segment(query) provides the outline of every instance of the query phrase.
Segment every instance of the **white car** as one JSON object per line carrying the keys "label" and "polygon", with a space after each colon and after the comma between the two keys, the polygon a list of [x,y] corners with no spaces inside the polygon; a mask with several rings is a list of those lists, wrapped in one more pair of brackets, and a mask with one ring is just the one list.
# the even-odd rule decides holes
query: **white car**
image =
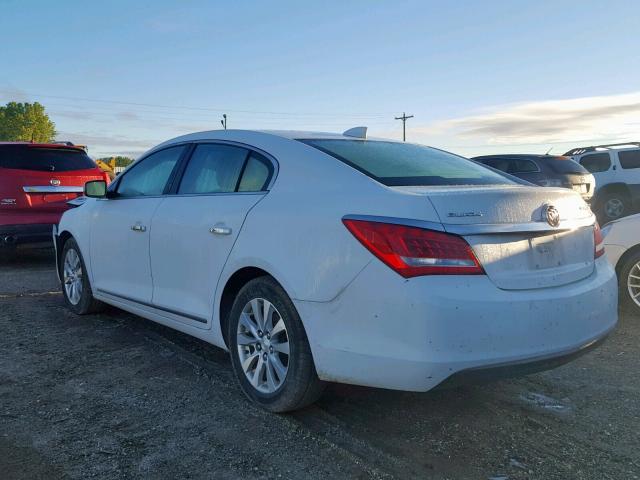
{"label": "white car", "polygon": [[264,408],[280,412],[299,408],[316,400],[326,381],[423,392],[440,385],[550,368],[590,349],[608,334],[617,323],[617,284],[613,268],[607,263],[593,214],[577,193],[564,189],[540,188],[522,185],[470,160],[434,148],[399,142],[367,139],[364,126],[338,135],[300,132],[212,131],[181,136],[155,147],[119,176],[108,188],[101,182],[86,183],[87,201],[65,213],[54,235],[66,305],[78,315],[95,311],[102,301],[228,349],[243,392]]}
{"label": "white car", "polygon": [[595,211],[603,224],[630,214],[640,207],[640,142],[626,142],[628,143],[601,145],[576,148],[564,153],[580,164],[594,175],[596,183],[596,191],[591,203]]}
{"label": "white car", "polygon": [[607,257],[618,274],[621,304],[640,315],[640,213],[608,223],[603,229],[604,242],[606,246]]}

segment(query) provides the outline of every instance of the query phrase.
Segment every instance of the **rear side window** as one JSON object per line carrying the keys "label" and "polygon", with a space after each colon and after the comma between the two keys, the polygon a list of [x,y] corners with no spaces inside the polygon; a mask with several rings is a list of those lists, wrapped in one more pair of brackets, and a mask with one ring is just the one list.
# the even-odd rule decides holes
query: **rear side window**
{"label": "rear side window", "polygon": [[388,186],[475,185],[502,184],[515,184],[511,180],[483,166],[462,157],[436,149],[418,145],[394,142],[359,140],[308,139],[300,141],[322,151],[347,164],[376,180]]}
{"label": "rear side window", "polygon": [[0,168],[36,171],[59,172],[97,168],[96,165],[91,159],[86,152],[80,149],[66,148],[59,148],[33,147],[25,145],[4,145],[0,147]]}
{"label": "rear side window", "polygon": [[590,172],[594,173],[606,171],[611,167],[611,162],[610,158],[609,153],[600,153],[596,154],[591,154],[583,156],[580,160],[579,163]]}
{"label": "rear side window", "polygon": [[181,156],[184,151],[185,146],[176,146],[153,153],[138,162],[134,165],[122,176],[117,188],[117,195],[127,197],[154,196],[163,194],[168,181]]}
{"label": "rear side window", "polygon": [[581,174],[583,175],[589,172],[582,166],[568,157],[553,157],[547,160],[547,163],[552,170],[557,173],[564,174]]}
{"label": "rear side window", "polygon": [[619,151],[618,156],[622,169],[629,169],[640,168],[640,150],[634,150],[630,151]]}
{"label": "rear side window", "polygon": [[510,161],[511,166],[507,173],[526,173],[539,172],[539,168],[535,162],[528,160],[519,159],[515,159]]}
{"label": "rear side window", "polygon": [[271,163],[263,156],[254,152],[252,152],[248,160],[238,187],[238,191],[242,192],[261,191],[265,190],[272,174],[272,170]]}
{"label": "rear side window", "polygon": [[245,149],[228,145],[202,144],[197,146],[185,171],[177,194],[203,194],[235,192],[241,173],[249,152]]}

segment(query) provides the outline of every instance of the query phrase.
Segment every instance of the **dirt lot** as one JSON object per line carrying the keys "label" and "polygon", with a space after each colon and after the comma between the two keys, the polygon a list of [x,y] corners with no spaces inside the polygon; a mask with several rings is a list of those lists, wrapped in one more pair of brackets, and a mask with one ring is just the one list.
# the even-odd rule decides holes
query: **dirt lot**
{"label": "dirt lot", "polygon": [[601,348],[560,369],[516,380],[424,394],[414,394],[336,385],[330,387],[316,406],[289,416],[267,414],[247,402],[236,385],[227,355],[219,349],[116,309],[100,315],[79,318],[66,311],[55,277],[50,251],[25,253],[0,263],[0,479],[65,478],[306,478],[564,479],[640,479],[640,318],[623,315],[616,331]]}

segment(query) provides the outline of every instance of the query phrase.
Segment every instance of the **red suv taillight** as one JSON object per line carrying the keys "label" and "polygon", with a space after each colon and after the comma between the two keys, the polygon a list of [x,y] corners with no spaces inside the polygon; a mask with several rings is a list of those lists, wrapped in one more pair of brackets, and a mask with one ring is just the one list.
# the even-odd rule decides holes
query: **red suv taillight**
{"label": "red suv taillight", "polygon": [[349,231],[369,250],[378,258],[399,274],[406,278],[424,275],[470,275],[485,274],[468,243],[461,237],[441,232],[414,227],[363,220],[342,219]]}
{"label": "red suv taillight", "polygon": [[605,249],[603,241],[603,236],[598,222],[596,221],[594,228],[594,259],[601,257],[605,253]]}

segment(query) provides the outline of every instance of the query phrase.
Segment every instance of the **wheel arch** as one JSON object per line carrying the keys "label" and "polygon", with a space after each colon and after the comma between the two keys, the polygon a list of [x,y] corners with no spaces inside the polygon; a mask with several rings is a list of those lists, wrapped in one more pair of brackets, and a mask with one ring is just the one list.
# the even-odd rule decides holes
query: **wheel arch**
{"label": "wheel arch", "polygon": [[60,270],[62,262],[61,263],[63,250],[65,244],[70,238],[74,238],[72,234],[68,230],[60,231],[56,237],[55,253],[56,251],[56,269],[59,279],[61,279]]}
{"label": "wheel arch", "polygon": [[622,269],[629,258],[638,253],[640,253],[640,244],[637,244],[626,250],[621,256],[618,260],[615,267],[616,274],[618,275],[619,279]]}
{"label": "wheel arch", "polygon": [[250,281],[260,277],[266,276],[270,277],[280,285],[290,298],[293,298],[285,286],[280,282],[276,276],[263,268],[255,266],[245,266],[238,269],[228,277],[222,290],[219,302],[218,317],[219,325],[224,343],[228,347],[227,329],[229,320],[229,315],[235,299],[240,290]]}
{"label": "wheel arch", "polygon": [[620,182],[615,182],[617,183],[612,183],[604,185],[604,186],[597,190],[596,194],[597,198],[597,201],[600,201],[602,197],[608,194],[613,193],[621,193],[629,197],[631,196],[629,187],[626,183]]}

